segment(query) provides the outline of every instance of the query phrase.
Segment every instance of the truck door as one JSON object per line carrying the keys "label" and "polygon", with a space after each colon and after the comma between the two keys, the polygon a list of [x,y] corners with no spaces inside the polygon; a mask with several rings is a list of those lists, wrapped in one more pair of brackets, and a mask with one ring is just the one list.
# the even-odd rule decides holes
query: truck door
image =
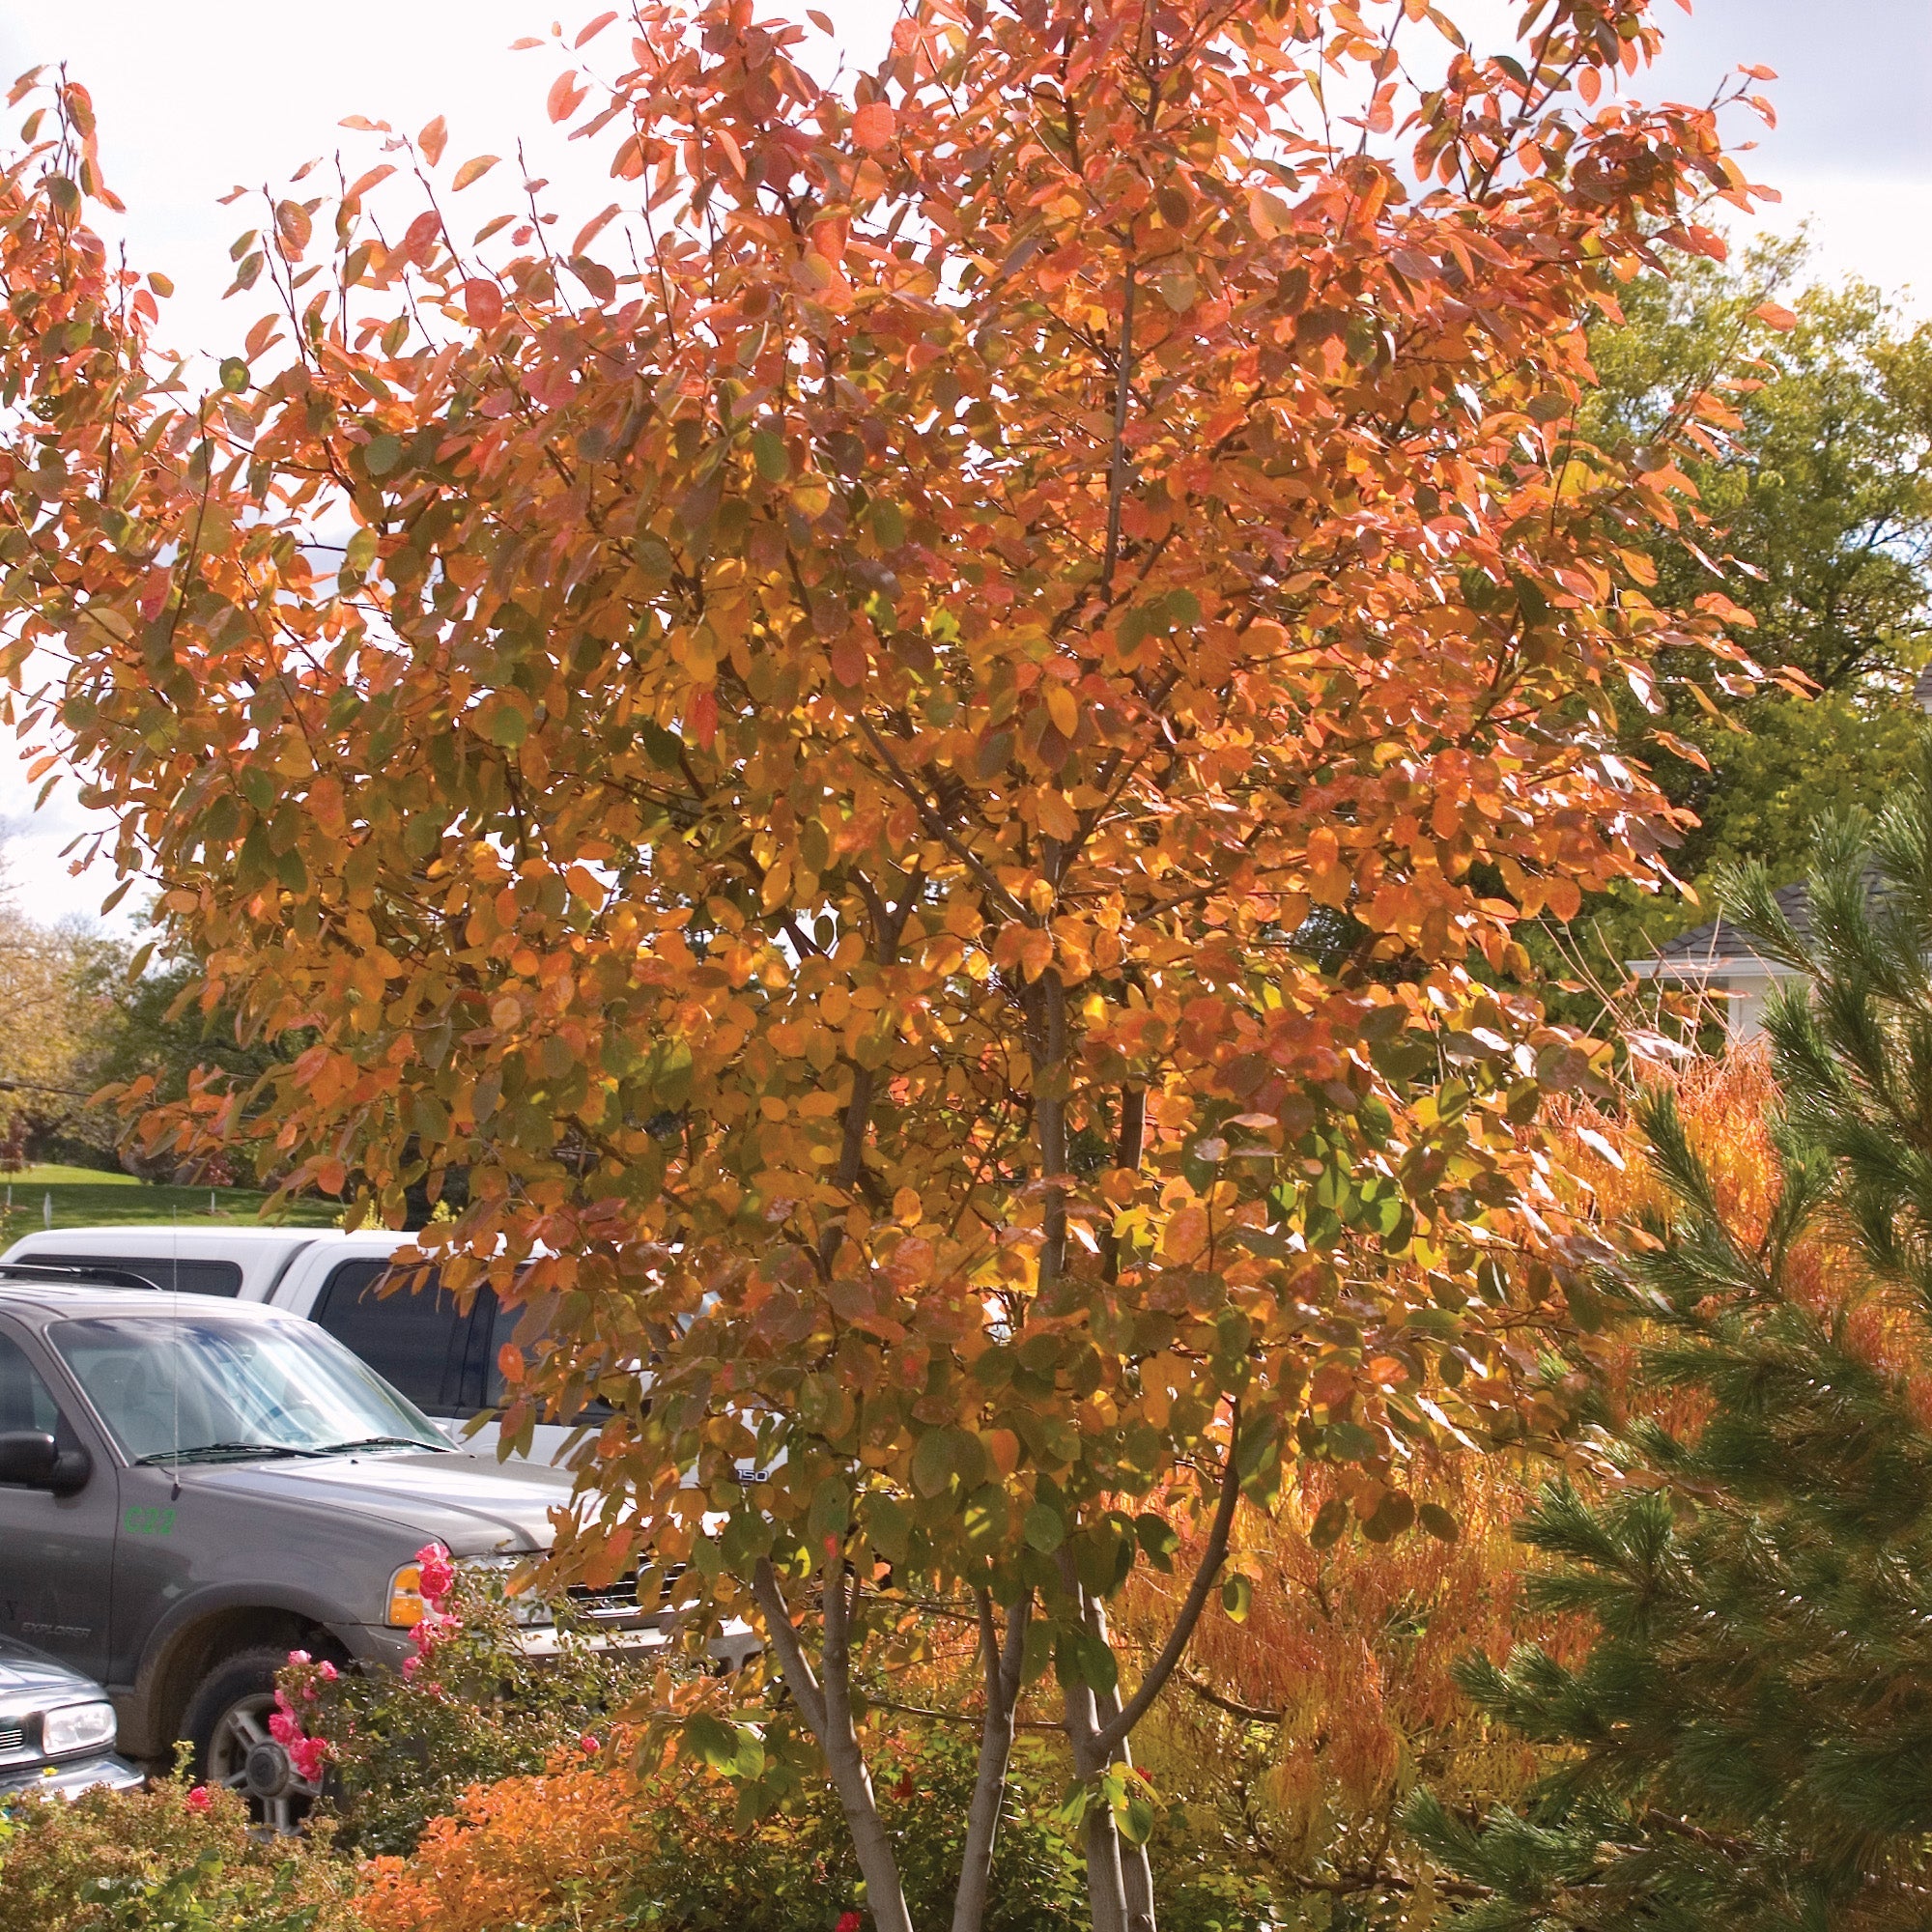
{"label": "truck door", "polygon": [[87,1481],[74,1494],[55,1495],[46,1490],[0,1482],[0,1632],[40,1648],[99,1681],[108,1679],[111,1593],[119,1510],[117,1467],[60,1378],[43,1374],[18,1331],[0,1321],[0,1433],[26,1431],[52,1434],[61,1449],[85,1448],[93,1462]]}

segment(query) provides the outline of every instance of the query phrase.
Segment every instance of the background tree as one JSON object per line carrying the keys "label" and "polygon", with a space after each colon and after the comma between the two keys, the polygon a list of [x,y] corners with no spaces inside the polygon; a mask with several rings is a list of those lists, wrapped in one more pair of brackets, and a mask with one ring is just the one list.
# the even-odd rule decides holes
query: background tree
{"label": "background tree", "polygon": [[[903,16],[878,68],[831,92],[792,62],[799,32],[726,5],[639,8],[612,71],[560,74],[550,112],[608,143],[619,200],[560,249],[535,189],[462,244],[443,208],[492,157],[437,185],[440,119],[336,196],[274,201],[239,248],[238,285],[278,295],[207,398],[146,349],[157,303],[79,221],[99,184],[90,103],[64,84],[4,184],[5,585],[16,676],[42,648],[65,657],[58,687],[23,707],[121,816],[120,862],[159,878],[165,934],[207,962],[202,998],[285,1055],[258,1084],[159,1110],[179,1148],[246,1145],[292,1184],[353,1189],[390,1216],[467,1167],[470,1206],[439,1238],[446,1282],[498,1281],[554,1343],[505,1429],[597,1387],[617,1412],[578,1453],[585,1506],[567,1562],[673,1591],[694,1644],[726,1615],[759,1616],[793,1713],[837,1785],[878,1924],[906,1932],[902,1886],[867,1772],[862,1686],[962,1616],[979,1648],[981,1745],[953,1922],[977,1926],[1020,1690],[1049,1685],[1075,1767],[1095,1932],[1151,1923],[1147,1792],[1127,1749],[1215,1591],[1241,1502],[1269,1504],[1299,1463],[1351,1468],[1350,1507],[1390,1536],[1414,1519],[1414,1449],[1543,1432],[1562,1419],[1520,1333],[1563,1316],[1524,1199],[1548,1187],[1532,1122],[1544,1094],[1586,1078],[1595,1045],[1545,1021],[1516,921],[1653,867],[1670,812],[1618,756],[1608,697],[1669,648],[1737,654],[1720,593],[1681,614],[1651,600],[1632,539],[1671,511],[1680,470],[1628,467],[1579,435],[1585,327],[1661,250],[1716,251],[1698,196],[1751,202],[1710,111],[1643,111],[1605,85],[1658,43],[1642,0],[1556,0],[1523,60],[1474,58],[1439,12],[1333,4],[924,5]],[[1129,1683],[1107,1616],[1136,1568],[1171,1562],[1190,1550],[1165,1639]],[[749,1781],[791,1769],[784,1724],[734,1729],[716,1683],[684,1734]],[[425,204],[405,228],[374,225],[361,201],[396,164],[417,168]],[[1406,36],[1450,43],[1441,85],[1409,89]],[[308,540],[334,516],[355,521],[339,575],[318,575]],[[1360,934],[1337,955],[1299,939],[1318,906]]]}
{"label": "background tree", "polygon": [[23,913],[0,867],[0,1158],[17,1167],[31,1160],[76,1158],[88,1163],[110,1164],[116,1126],[113,1113],[88,1105],[100,1082],[93,1077],[91,1057],[97,1042],[115,1021],[116,983],[127,954],[82,921],[43,925]]}
{"label": "background tree", "polygon": [[[1736,1135],[1708,1157],[1694,1146],[1667,1086],[1649,1095],[1640,1113],[1668,1207],[1647,1216],[1620,1271],[1621,1293],[1658,1337],[1642,1351],[1642,1380],[1676,1396],[1677,1415],[1634,1417],[1605,1440],[1606,1488],[1595,1497],[1552,1487],[1519,1533],[1559,1564],[1528,1584],[1531,1605],[1591,1618],[1596,1641],[1573,1666],[1533,1646],[1464,1673],[1477,1703],[1556,1756],[1537,1803],[1474,1825],[1425,1800],[1410,1818],[1423,1842],[1494,1895],[1466,1915],[1481,1927],[1918,1927],[1928,1921],[1928,1575],[1932,1575],[1932,1432],[1926,1428],[1926,1320],[1932,1308],[1932,1173],[1926,1094],[1932,1091],[1932,738],[1910,783],[1878,821],[1830,820],[1813,849],[1811,939],[1803,945],[1777,910],[1762,865],[1728,875],[1725,907],[1769,953],[1805,971],[1816,992],[1789,991],[1770,1014],[1773,1064],[1785,1099],[1759,1143]],[[1883,881],[1878,906],[1866,899],[1866,867]]]}
{"label": "background tree", "polygon": [[[1797,670],[1807,696],[1777,685],[1748,686],[1701,652],[1664,658],[1654,693],[1665,726],[1695,757],[1650,739],[1656,722],[1634,706],[1628,742],[1671,799],[1698,815],[1671,862],[1681,878],[1704,887],[1721,864],[1763,859],[1780,885],[1803,875],[1814,827],[1834,810],[1876,809],[1915,764],[1919,713],[1910,695],[1932,636],[1932,325],[1912,323],[1870,284],[1811,282],[1805,242],[1768,241],[1729,263],[1700,261],[1640,279],[1623,294],[1623,321],[1593,329],[1590,352],[1601,381],[1585,412],[1593,434],[1634,457],[1690,395],[1717,386],[1734,413],[1728,422],[1704,421],[1684,462],[1704,522],[1644,538],[1662,600],[1675,606],[1719,586],[1753,619],[1732,633],[1766,668]],[[1696,902],[1618,893],[1592,905],[1591,963],[1604,972],[1711,914],[1708,889]]]}

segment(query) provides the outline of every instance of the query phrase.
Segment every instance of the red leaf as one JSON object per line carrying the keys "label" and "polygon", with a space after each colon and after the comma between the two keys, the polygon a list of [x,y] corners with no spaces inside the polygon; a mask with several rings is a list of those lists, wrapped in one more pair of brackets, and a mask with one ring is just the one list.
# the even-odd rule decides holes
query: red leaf
{"label": "red leaf", "polygon": [[167,565],[156,565],[150,569],[143,581],[137,599],[137,606],[143,617],[151,622],[157,618],[164,607],[173,577],[172,568]]}
{"label": "red leaf", "polygon": [[581,30],[573,43],[574,48],[581,48],[618,17],[616,10],[604,12]]}
{"label": "red leaf", "polygon": [[425,157],[433,167],[439,162],[446,145],[447,131],[444,118],[439,115],[423,128],[418,136],[418,144]]}
{"label": "red leaf", "polygon": [[701,748],[710,750],[715,740],[718,722],[718,704],[715,692],[707,689],[698,694],[692,706],[692,724],[695,737]]}
{"label": "red leaf", "polygon": [[1797,317],[1793,311],[1773,301],[1766,301],[1752,310],[1753,316],[1774,329],[1781,332],[1793,329],[1797,324]]}
{"label": "red leaf", "polygon": [[494,282],[478,278],[466,281],[462,289],[467,315],[473,327],[487,330],[496,327],[503,316],[504,306],[501,291]]}

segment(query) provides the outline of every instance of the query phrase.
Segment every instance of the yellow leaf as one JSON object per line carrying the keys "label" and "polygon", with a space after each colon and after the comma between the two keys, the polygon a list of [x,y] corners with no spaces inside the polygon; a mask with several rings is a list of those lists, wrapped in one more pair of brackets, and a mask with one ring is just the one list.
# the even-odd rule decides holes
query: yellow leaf
{"label": "yellow leaf", "polygon": [[1062,735],[1071,739],[1076,731],[1078,721],[1078,707],[1071,692],[1063,683],[1049,683],[1045,696],[1045,703],[1052,723]]}
{"label": "yellow leaf", "polygon": [[893,1208],[895,1217],[905,1226],[916,1226],[922,1216],[923,1208],[922,1198],[916,1189],[908,1186],[899,1188],[894,1196]]}

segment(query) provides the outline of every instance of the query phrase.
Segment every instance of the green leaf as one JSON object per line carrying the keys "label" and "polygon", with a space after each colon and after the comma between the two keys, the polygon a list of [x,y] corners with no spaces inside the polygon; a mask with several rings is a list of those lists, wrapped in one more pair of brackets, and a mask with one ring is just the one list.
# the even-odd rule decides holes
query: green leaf
{"label": "green leaf", "polygon": [[504,699],[499,698],[483,709],[482,721],[486,734],[492,742],[505,749],[513,750],[521,746],[528,735],[529,722],[520,707]]}
{"label": "green leaf", "polygon": [[875,1494],[865,1499],[863,1518],[865,1530],[875,1550],[890,1562],[899,1565],[906,1560],[912,1525],[911,1513],[903,1502],[889,1495]]}
{"label": "green leaf", "polygon": [[748,1727],[733,1725],[708,1714],[696,1714],[685,1720],[680,1741],[685,1752],[728,1777],[754,1776],[764,1766],[764,1751],[756,1734]]}
{"label": "green leaf", "polygon": [[1037,1551],[1049,1554],[1058,1549],[1065,1540],[1065,1524],[1060,1514],[1046,1503],[1037,1503],[1024,1515],[1023,1533],[1028,1545]]}
{"label": "green leaf", "polygon": [[889,499],[881,497],[873,500],[867,513],[874,537],[882,549],[892,551],[899,549],[906,540],[906,521],[904,513],[898,505]]}
{"label": "green leaf", "polygon": [[373,476],[386,475],[396,468],[402,457],[402,442],[396,436],[383,433],[372,439],[364,450],[364,463],[369,474]]}
{"label": "green leaf", "polygon": [[976,1488],[985,1475],[985,1455],[977,1438],[963,1430],[948,1428],[931,1432],[922,1437],[914,1453],[911,1474],[914,1487],[922,1496],[937,1496],[945,1492],[955,1475],[965,1490]]}
{"label": "green leaf", "polygon": [[1253,1589],[1251,1580],[1244,1576],[1233,1575],[1224,1581],[1221,1594],[1223,1609],[1230,1620],[1238,1625],[1246,1623],[1252,1606]]}
{"label": "green leaf", "polygon": [[1134,1525],[1136,1537],[1150,1564],[1161,1572],[1171,1573],[1174,1566],[1173,1560],[1179,1548],[1179,1534],[1164,1518],[1146,1512],[1136,1518]]}
{"label": "green leaf", "polygon": [[1319,1551],[1334,1546],[1350,1520],[1350,1512],[1346,1500],[1338,1497],[1331,1499],[1322,1506],[1309,1531],[1310,1546]]}
{"label": "green leaf", "polygon": [[849,1488],[843,1476],[832,1475],[820,1482],[814,1491],[809,1512],[807,1528],[815,1549],[829,1538],[841,1538],[848,1524],[851,1500]]}
{"label": "green leaf", "polygon": [[763,429],[754,433],[752,439],[753,453],[758,473],[763,480],[776,484],[783,481],[789,473],[789,461],[782,436],[775,430]]}
{"label": "green leaf", "polygon": [[1425,1532],[1446,1543],[1454,1544],[1460,1540],[1461,1530],[1456,1519],[1448,1510],[1437,1504],[1429,1502],[1420,1505],[1416,1513],[1416,1520]]}
{"label": "green leaf", "polygon": [[246,390],[250,383],[250,369],[246,361],[238,356],[230,356],[220,361],[218,373],[221,386],[230,393],[239,394]]}

